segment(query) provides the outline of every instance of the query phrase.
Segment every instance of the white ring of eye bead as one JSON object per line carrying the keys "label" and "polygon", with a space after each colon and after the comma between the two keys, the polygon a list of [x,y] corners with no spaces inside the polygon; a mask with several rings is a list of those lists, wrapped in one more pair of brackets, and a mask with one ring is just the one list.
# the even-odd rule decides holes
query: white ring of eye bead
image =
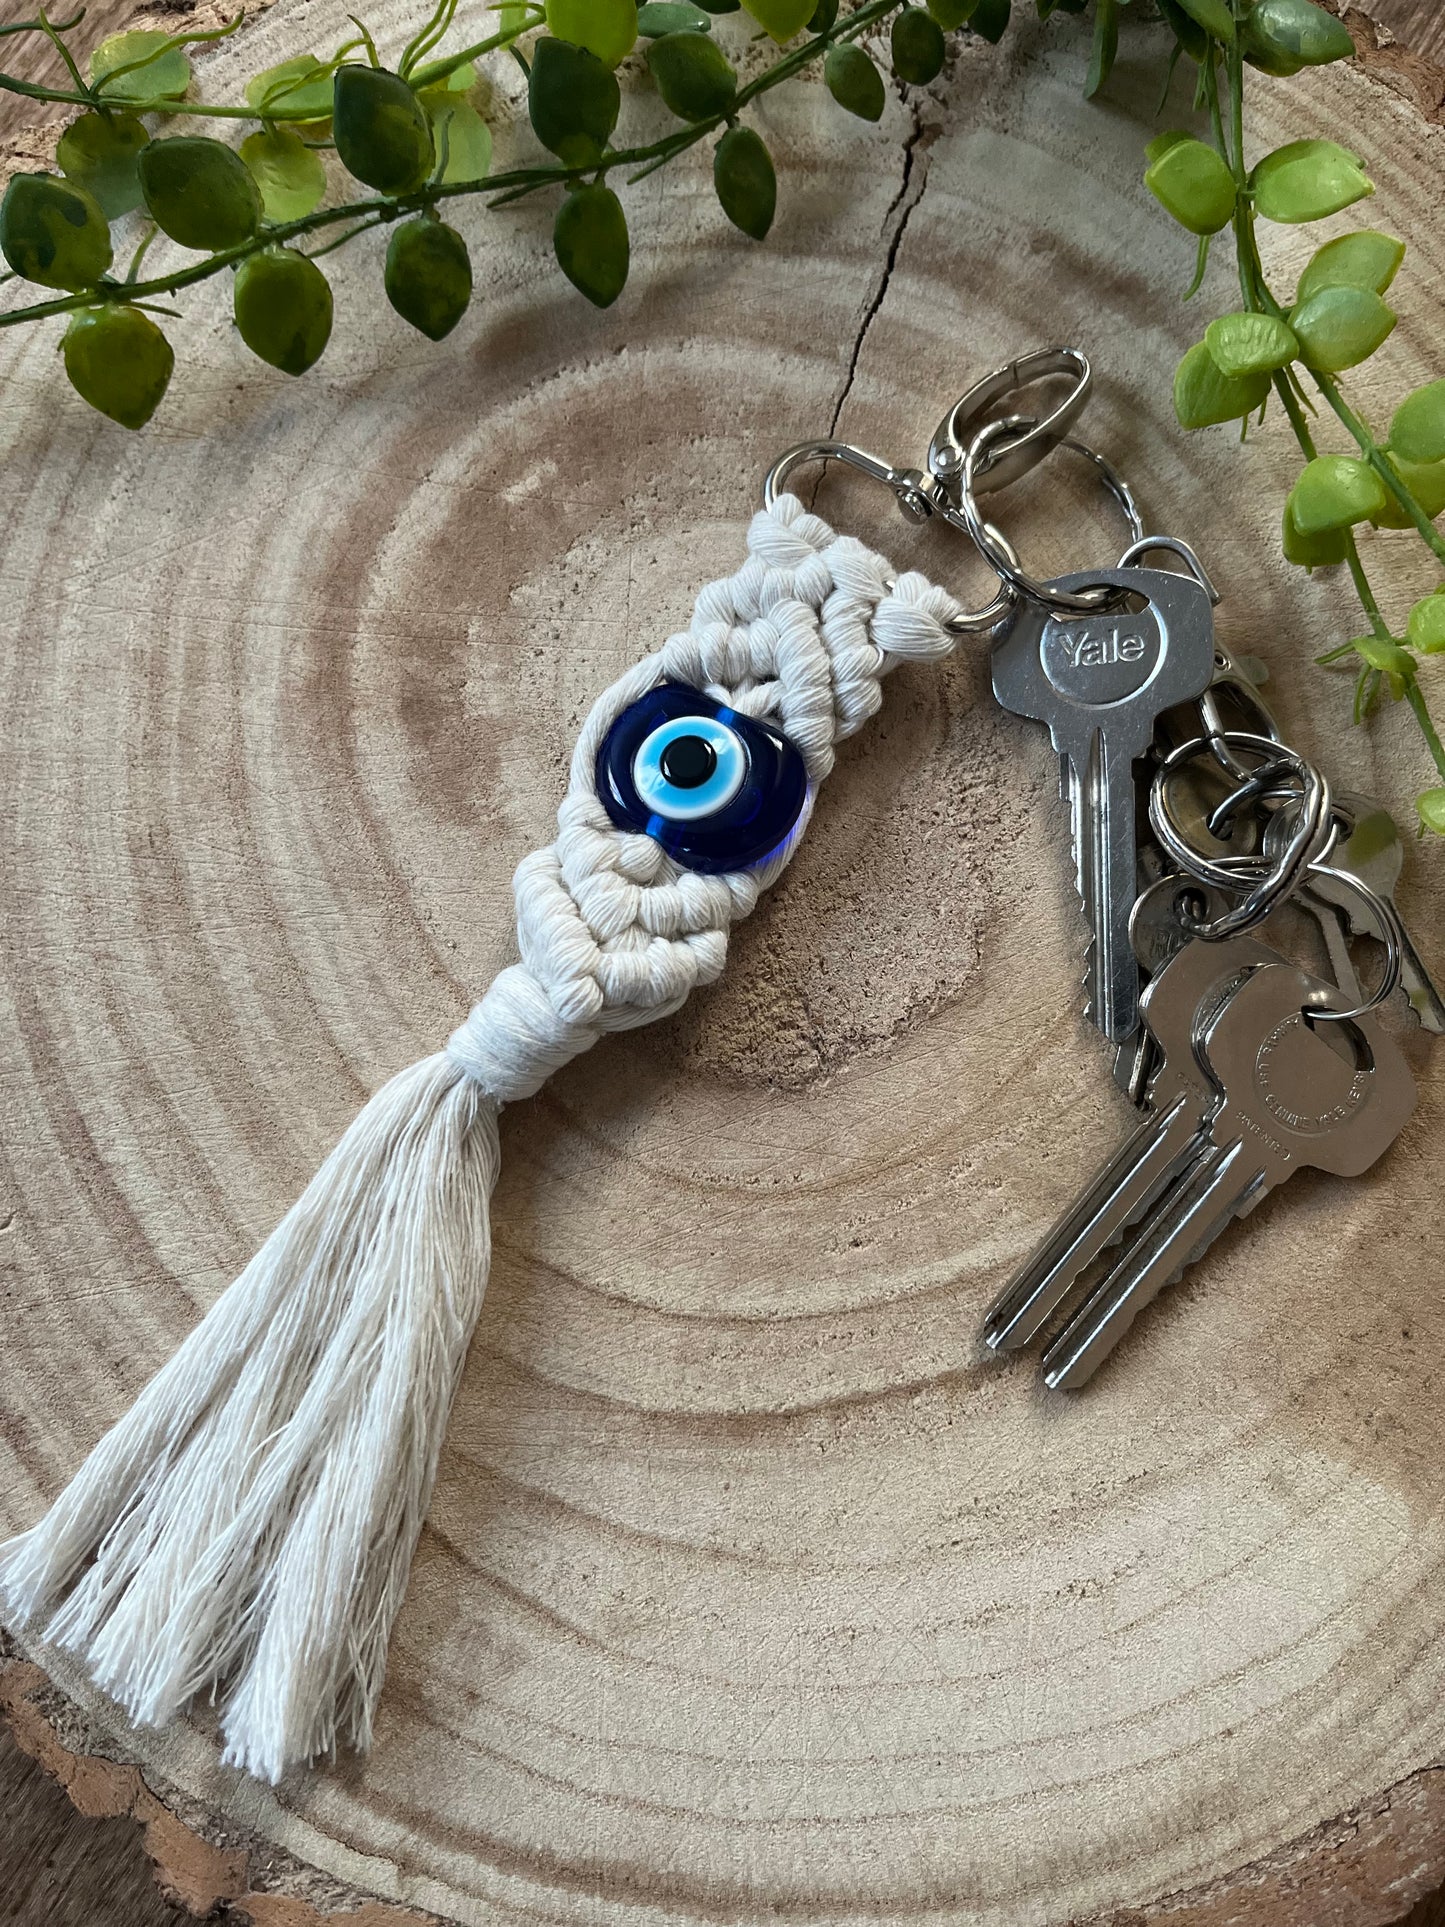
{"label": "white ring of eye bead", "polygon": [[[649,810],[671,822],[695,821],[713,815],[736,797],[746,778],[748,766],[747,751],[737,733],[716,719],[700,716],[675,717],[650,732],[634,755],[631,774],[640,799]],[[717,761],[714,771],[695,792],[680,791],[664,774],[660,765],[667,747],[684,737],[700,737],[711,748]]]}

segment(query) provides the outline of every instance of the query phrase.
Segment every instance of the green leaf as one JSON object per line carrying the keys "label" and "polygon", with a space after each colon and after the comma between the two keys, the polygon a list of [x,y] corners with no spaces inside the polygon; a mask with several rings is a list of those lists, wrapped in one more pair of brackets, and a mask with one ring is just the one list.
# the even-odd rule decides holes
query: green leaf
{"label": "green leaf", "polygon": [[1206,57],[1209,45],[1209,35],[1195,20],[1185,13],[1178,0],[1156,0],[1161,15],[1173,32],[1178,46],[1190,57],[1202,64]]}
{"label": "green leaf", "polygon": [[318,360],[330,337],[333,314],[332,291],[323,273],[313,261],[295,250],[276,247],[249,257],[238,269],[233,288],[233,313],[244,342],[261,359],[293,377],[304,373]]}
{"label": "green leaf", "polygon": [[460,233],[429,214],[399,224],[388,245],[385,269],[385,292],[396,313],[435,342],[443,338],[455,327],[469,305],[473,284],[472,270],[467,247]]}
{"label": "green leaf", "polygon": [[689,31],[665,36],[648,44],[646,62],[666,106],[681,119],[697,122],[727,113],[736,93],[736,73],[715,40]]}
{"label": "green leaf", "polygon": [[1404,685],[1416,675],[1416,665],[1412,656],[1393,639],[1365,635],[1354,639],[1353,646],[1357,654],[1367,667],[1390,679],[1391,693],[1397,701],[1404,691]]}
{"label": "green leaf", "polygon": [[0,252],[13,270],[24,279],[55,289],[76,290],[91,286],[109,270],[113,256],[108,225],[99,204],[84,188],[51,173],[20,173],[11,177],[0,205]]}
{"label": "green leaf", "polygon": [[1381,298],[1370,289],[1347,286],[1325,287],[1310,295],[1291,312],[1290,321],[1307,366],[1334,372],[1354,366],[1371,356],[1395,328],[1397,317]]}
{"label": "green leaf", "polygon": [[433,170],[435,158],[427,112],[408,83],[399,74],[357,63],[345,63],[336,70],[333,91],[333,136],[340,161],[355,178],[387,195],[407,194],[422,185]]}
{"label": "green leaf", "polygon": [[908,6],[895,16],[891,31],[890,48],[893,68],[899,79],[909,84],[926,84],[936,78],[944,64],[945,44],[942,30],[924,8]]}
{"label": "green leaf", "polygon": [[836,22],[839,9],[839,0],[819,0],[807,22],[807,31],[814,35],[824,34],[830,31]]}
{"label": "green leaf", "polygon": [[1090,63],[1084,89],[1085,98],[1093,98],[1108,79],[1117,56],[1119,23],[1118,0],[1096,0],[1095,24]]}
{"label": "green leaf", "polygon": [[969,23],[973,31],[991,44],[999,44],[1009,24],[1012,0],[978,0],[970,13]]}
{"label": "green leaf", "polygon": [[763,240],[771,227],[776,207],[776,178],[773,164],[764,142],[753,129],[736,125],[723,136],[714,153],[714,185],[720,205],[730,222],[756,240]]}
{"label": "green leaf", "polygon": [[634,0],[546,0],[546,24],[548,32],[557,39],[585,48],[610,69],[616,67],[632,49],[639,32],[638,10]]}
{"label": "green leaf", "polygon": [[1217,318],[1206,330],[1205,340],[1211,355],[1223,375],[1235,378],[1261,373],[1271,373],[1286,366],[1298,354],[1298,344],[1292,330],[1276,317],[1256,313],[1238,312]]}
{"label": "green leaf", "polygon": [[186,247],[210,252],[241,244],[255,232],[262,215],[261,193],[250,171],[235,150],[207,136],[182,136],[152,140],[139,156],[138,167],[146,207],[162,231]]}
{"label": "green leaf", "polygon": [[[158,29],[121,32],[102,41],[92,52],[90,60],[91,79],[108,100],[133,101],[182,98],[191,80],[191,64],[182,47],[167,47],[172,36]],[[142,64],[110,80],[115,69],[139,60]]]}
{"label": "green leaf", "polygon": [[651,39],[660,38],[667,34],[687,31],[707,33],[711,31],[711,21],[708,14],[689,0],[648,0],[638,11],[638,31],[643,37]]}
{"label": "green leaf", "polygon": [[1343,563],[1347,556],[1347,533],[1341,529],[1304,537],[1294,523],[1290,505],[1287,501],[1282,520],[1282,548],[1286,561],[1309,570]]}
{"label": "green leaf", "polygon": [[866,53],[854,43],[831,46],[824,60],[824,80],[830,92],[839,105],[858,117],[875,122],[881,118],[885,102],[885,90],[882,75]]}
{"label": "green leaf", "polygon": [[554,250],[562,272],[597,307],[609,307],[625,287],[629,262],[629,238],[624,212],[615,192],[601,184],[584,186],[569,194],[558,210],[554,226]]}
{"label": "green leaf", "polygon": [[1430,655],[1445,652],[1445,590],[1439,590],[1417,602],[1412,609],[1408,621],[1407,634],[1410,645],[1421,654]]}
{"label": "green leaf", "polygon": [[1354,42],[1343,24],[1310,0],[1254,0],[1244,26],[1242,45],[1245,60],[1259,69],[1277,76],[1289,76],[1307,66],[1320,66],[1354,55]]}
{"label": "green leaf", "polygon": [[1305,466],[1289,497],[1289,508],[1296,530],[1305,538],[1343,530],[1370,519],[1382,509],[1386,495],[1384,484],[1367,462],[1352,456],[1327,455],[1314,458]]}
{"label": "green leaf", "polygon": [[67,178],[90,193],[110,221],[139,207],[142,198],[137,165],[138,155],[150,137],[142,121],[132,115],[85,113],[65,129],[56,147],[56,159]]}
{"label": "green leaf", "polygon": [[[1445,460],[1427,464],[1412,463],[1392,454],[1388,459],[1391,467],[1427,517],[1433,520],[1445,510]],[[1415,527],[1414,521],[1387,489],[1386,505],[1372,520],[1378,527],[1400,529]]]}
{"label": "green leaf", "polygon": [[1231,43],[1235,37],[1235,25],[1228,0],[1175,0],[1176,6],[1210,37],[1223,43]]}
{"label": "green leaf", "polygon": [[1405,243],[1381,232],[1365,229],[1339,236],[1318,249],[1300,276],[1296,292],[1297,303],[1324,287],[1345,286],[1365,288],[1383,296],[1392,283],[1406,252]]}
{"label": "green leaf", "polygon": [[966,24],[976,9],[979,0],[927,0],[927,10],[939,27],[946,32],[955,31]]}
{"label": "green leaf", "polygon": [[443,104],[434,106],[428,101],[435,148],[438,156],[445,156],[439,179],[448,184],[483,180],[490,170],[493,144],[491,130],[476,108],[465,100],[443,97]]}
{"label": "green leaf", "polygon": [[332,108],[333,84],[332,72],[310,53],[300,55],[258,73],[246,85],[244,90],[246,102],[261,115],[268,109],[284,109],[288,115],[298,110],[319,123],[330,119]]}
{"label": "green leaf", "polygon": [[279,224],[304,217],[320,204],[326,189],[326,173],[319,154],[307,146],[289,127],[279,126],[254,132],[243,140],[238,151],[260,188],[265,219]]}
{"label": "green leaf", "polygon": [[62,342],[63,363],[72,386],[91,406],[126,428],[138,430],[151,418],[167,389],[174,363],[173,351],[161,330],[148,315],[129,305],[108,305],[102,308],[78,311],[71,318]]}
{"label": "green leaf", "polygon": [[1422,792],[1417,798],[1417,810],[1422,828],[1440,834],[1445,834],[1445,787],[1437,787]]}
{"label": "green leaf", "polygon": [[1240,419],[1261,405],[1270,390],[1269,376],[1261,374],[1232,378],[1222,374],[1205,342],[1201,341],[1189,350],[1178,365],[1174,382],[1174,405],[1181,427],[1192,429]]}
{"label": "green leaf", "polygon": [[1391,424],[1389,442],[1391,453],[1411,462],[1430,463],[1445,459],[1445,378],[1428,384],[1414,391],[1395,411]]}
{"label": "green leaf", "polygon": [[782,45],[807,26],[818,0],[742,0],[746,10],[775,42]]}
{"label": "green leaf", "polygon": [[614,74],[588,50],[545,36],[535,43],[528,89],[529,115],[539,141],[569,166],[589,165],[598,159],[609,141],[620,111],[620,89]]}
{"label": "green leaf", "polygon": [[1357,157],[1333,141],[1314,139],[1291,142],[1261,159],[1250,176],[1258,214],[1282,224],[1298,224],[1323,218],[1375,192]]}
{"label": "green leaf", "polygon": [[417,96],[430,113],[442,105],[455,102],[473,91],[478,86],[479,74],[475,61],[468,60],[453,68],[438,79],[416,87]]}
{"label": "green leaf", "polygon": [[1211,234],[1224,228],[1233,219],[1237,188],[1228,166],[1215,148],[1182,133],[1172,132],[1156,138],[1145,150],[1150,163],[1144,177],[1145,185],[1176,220],[1194,234]]}

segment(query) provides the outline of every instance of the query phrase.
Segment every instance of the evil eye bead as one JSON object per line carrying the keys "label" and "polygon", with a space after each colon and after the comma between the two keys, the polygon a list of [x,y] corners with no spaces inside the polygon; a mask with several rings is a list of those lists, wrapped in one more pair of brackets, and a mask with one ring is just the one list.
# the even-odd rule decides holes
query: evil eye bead
{"label": "evil eye bead", "polygon": [[738,732],[714,717],[679,716],[657,727],[644,740],[633,760],[632,777],[640,799],[651,811],[672,822],[705,822],[733,801],[748,776],[747,750]]}
{"label": "evil eye bead", "polygon": [[615,720],[599,752],[596,775],[599,796],[614,824],[653,836],[682,866],[708,874],[749,868],[771,857],[796,834],[806,811],[809,792],[806,771],[797,749],[774,727],[743,715],[688,685],[666,682],[632,704]]}

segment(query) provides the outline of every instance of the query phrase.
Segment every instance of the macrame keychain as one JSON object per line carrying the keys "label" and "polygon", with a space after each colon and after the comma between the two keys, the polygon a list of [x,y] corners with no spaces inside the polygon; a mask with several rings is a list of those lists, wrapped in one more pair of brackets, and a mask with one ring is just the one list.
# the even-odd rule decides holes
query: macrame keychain
{"label": "macrame keychain", "polygon": [[[838,455],[882,477],[916,519],[938,504],[938,483],[827,442],[791,451],[775,465],[738,574],[702,589],[689,628],[624,674],[597,700],[578,737],[555,841],[522,859],[514,883],[520,961],[502,971],[442,1051],[394,1077],[363,1109],[288,1215],[31,1530],[0,1548],[0,1588],[13,1616],[73,1653],[136,1723],[165,1723],[200,1692],[222,1692],[225,1760],[270,1781],[317,1755],[369,1745],[390,1635],[433,1484],[446,1418],[485,1291],[490,1257],[489,1202],[499,1167],[498,1115],[608,1033],[664,1018],[723,970],[729,931],[785,868],[837,747],[879,711],[882,679],[899,663],[942,660],[965,634],[988,633],[1010,598],[968,617],[949,593],[841,535],[776,487],[798,459]],[[1001,486],[1048,453],[1085,402],[1091,377],[1084,357],[1062,349],[1033,356],[979,383],[951,410],[934,443],[951,451],[1002,395],[1050,373],[1070,376],[1070,395],[1039,428],[1014,436],[990,480]]]}
{"label": "macrame keychain", "polygon": [[[32,1530],[0,1548],[0,1588],[12,1614],[71,1651],[136,1722],[162,1723],[203,1690],[223,1695],[224,1759],[271,1781],[316,1755],[369,1745],[390,1635],[432,1488],[447,1415],[486,1286],[500,1113],[602,1037],[668,1015],[723,970],[729,930],[785,868],[840,743],[875,715],[891,668],[946,658],[963,636],[992,637],[994,691],[1006,708],[1046,724],[1064,761],[1081,895],[1092,927],[1088,1013],[1117,1049],[1116,1076],[1146,1113],[1137,1130],[1014,1277],[984,1320],[984,1343],[1006,1353],[1032,1341],[1080,1290],[1086,1297],[1043,1358],[1049,1385],[1087,1383],[1144,1305],[1272,1185],[1307,1164],[1354,1176],[1381,1157],[1414,1108],[1414,1085],[1400,1050],[1370,1016],[1403,975],[1422,1022],[1445,1029],[1445,1009],[1367,863],[1381,847],[1378,805],[1334,797],[1323,775],[1279,739],[1272,718],[1214,640],[1209,579],[1186,543],[1146,535],[1130,491],[1102,458],[1067,438],[1091,385],[1084,356],[1058,348],[1022,358],[975,385],[943,419],[923,470],[900,469],[839,441],[801,444],[774,463],[739,573],[700,592],[690,626],[624,675],[595,703],[578,738],[555,841],[523,859],[514,881],[520,961],[503,970],[441,1052],[397,1076],[365,1107],[293,1209]],[[979,612],[832,529],[781,487],[800,461],[840,459],[886,483],[912,519],[936,515],[965,531],[999,574],[1000,593]],[[1118,564],[1038,583],[976,499],[1013,481],[1062,442],[1088,457],[1126,514],[1132,540]],[[1359,993],[1343,936],[1337,983],[1328,983],[1244,934],[1311,889],[1352,905],[1386,947],[1386,966],[1373,996]],[[1176,777],[1201,764],[1228,783],[1202,850],[1177,812]],[[1064,375],[1070,392],[1045,419],[989,415],[1022,387]],[[1143,757],[1156,759],[1149,814],[1156,848],[1137,834],[1134,780]],[[1096,1287],[1086,1269],[1122,1237],[1124,1254]],[[1158,548],[1185,564],[1183,573],[1140,566]],[[1216,854],[1246,824],[1252,847]]]}

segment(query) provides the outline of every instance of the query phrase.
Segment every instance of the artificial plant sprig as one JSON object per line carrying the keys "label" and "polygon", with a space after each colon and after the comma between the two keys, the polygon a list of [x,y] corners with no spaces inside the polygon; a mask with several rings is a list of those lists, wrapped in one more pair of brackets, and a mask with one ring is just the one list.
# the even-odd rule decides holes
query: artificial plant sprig
{"label": "artificial plant sprig", "polygon": [[[70,381],[89,402],[130,428],[144,425],[166,392],[174,355],[142,305],[230,270],[241,338],[263,359],[296,375],[313,365],[329,338],[333,296],[315,260],[373,227],[396,224],[387,250],[384,289],[398,313],[436,339],[450,331],[470,301],[472,277],[465,241],[437,213],[444,200],[478,194],[493,208],[549,188],[565,193],[554,224],[554,250],[565,275],[598,306],[613,302],[627,280],[630,234],[612,173],[638,180],[718,132],[713,175],[722,212],[758,240],[773,222],[777,180],[765,143],[740,117],[751,103],[818,60],[838,104],[876,119],[883,81],[860,39],[895,15],[894,69],[903,81],[926,82],[942,69],[945,33],[978,12],[991,38],[1006,24],[1009,0],[870,0],[842,15],[835,0],[748,0],[748,13],[784,50],[744,85],[712,36],[713,15],[738,10],[738,0],[711,0],[706,10],[680,0],[562,0],[501,6],[498,30],[454,51],[438,51],[453,23],[458,0],[440,0],[388,70],[364,25],[325,59],[306,53],[251,79],[244,104],[186,99],[191,77],[186,46],[233,31],[239,20],[209,34],[130,33],[114,36],[92,51],[88,81],[66,42],[84,16],[55,24],[44,13],[5,31],[40,34],[63,48],[75,88],[44,88],[0,73],[0,85],[84,109],[57,144],[58,173],[16,175],[0,205],[0,246],[13,272],[60,293],[0,315],[0,327],[71,316],[63,347]],[[529,119],[552,162],[493,172],[490,132],[474,100],[479,56],[511,50],[527,73]],[[621,93],[614,70],[640,42],[659,95],[681,124],[661,139],[628,148],[613,145]],[[166,238],[202,256],[142,280],[114,278],[111,223],[140,208]],[[218,139],[146,125],[179,114],[256,122],[237,150]],[[323,205],[328,183],[320,151],[332,150],[349,175],[376,193]],[[862,98],[864,69],[879,93]]]}
{"label": "artificial plant sprig", "polygon": [[[1445,751],[1419,678],[1419,657],[1445,653],[1445,587],[1417,599],[1400,634],[1392,629],[1369,578],[1355,531],[1362,528],[1411,530],[1436,560],[1445,564],[1445,541],[1434,520],[1445,508],[1445,381],[1432,382],[1402,400],[1383,443],[1345,394],[1338,376],[1372,356],[1393,330],[1396,317],[1384,299],[1405,255],[1404,242],[1370,228],[1343,235],[1316,249],[1288,302],[1273,291],[1263,267],[1256,222],[1306,224],[1339,212],[1375,192],[1357,156],[1329,139],[1294,141],[1248,164],[1244,131],[1245,67],[1285,74],[1350,56],[1354,44],[1341,23],[1307,0],[1161,0],[1181,53],[1195,61],[1212,140],[1171,131],[1150,144],[1145,182],[1174,217],[1199,237],[1200,262],[1190,294],[1199,286],[1211,236],[1231,230],[1242,309],[1216,318],[1181,361],[1175,380],[1175,410],[1186,429],[1247,419],[1276,396],[1306,461],[1282,510],[1282,542],[1287,560],[1306,568],[1346,566],[1369,630],[1318,660],[1356,665],[1355,716],[1366,715],[1383,692],[1409,703],[1441,781],[1416,799],[1422,828],[1445,833]],[[1359,453],[1320,453],[1308,416],[1313,395],[1333,412]]]}

